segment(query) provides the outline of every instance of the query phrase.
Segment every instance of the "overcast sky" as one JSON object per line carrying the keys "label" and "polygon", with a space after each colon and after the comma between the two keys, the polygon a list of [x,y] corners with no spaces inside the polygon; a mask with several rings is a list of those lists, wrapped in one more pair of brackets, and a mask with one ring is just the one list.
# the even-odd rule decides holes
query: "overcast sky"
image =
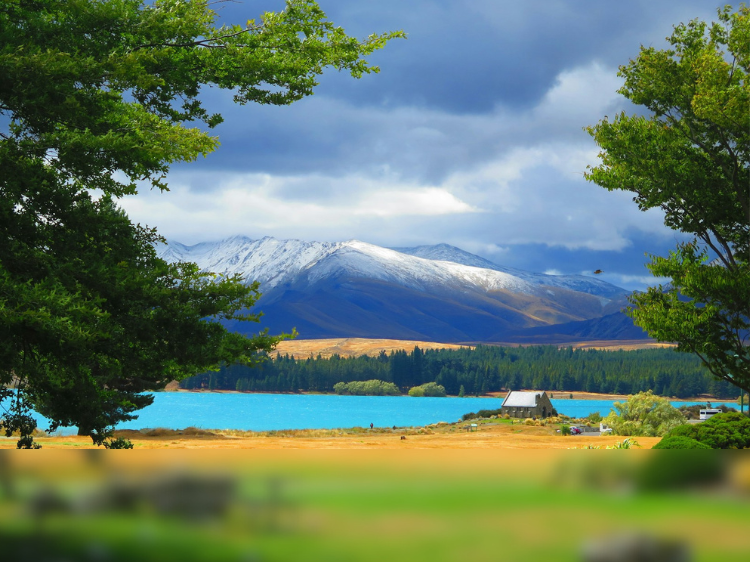
{"label": "overcast sky", "polygon": [[[680,235],[664,227],[659,212],[641,213],[626,192],[611,193],[583,179],[586,167],[597,163],[597,148],[583,128],[620,111],[636,112],[618,93],[617,67],[637,55],[640,44],[662,47],[675,24],[695,18],[716,20],[716,7],[704,0],[535,0],[319,0],[331,20],[359,38],[374,32],[404,29],[409,39],[395,40],[370,58],[383,70],[358,80],[331,70],[323,75],[315,95],[287,107],[232,106],[231,93],[211,91],[206,99],[210,110],[221,112],[227,121],[216,129],[222,146],[207,158],[172,169],[169,194],[146,191],[121,203],[135,221],[157,227],[165,237],[189,244],[237,235],[329,241],[356,239],[387,247],[448,243],[507,266],[538,272],[590,275],[600,268],[604,279],[622,287],[643,289],[650,281],[644,253],[666,254]],[[218,6],[224,19],[236,23],[284,8],[282,0],[247,0]]]}

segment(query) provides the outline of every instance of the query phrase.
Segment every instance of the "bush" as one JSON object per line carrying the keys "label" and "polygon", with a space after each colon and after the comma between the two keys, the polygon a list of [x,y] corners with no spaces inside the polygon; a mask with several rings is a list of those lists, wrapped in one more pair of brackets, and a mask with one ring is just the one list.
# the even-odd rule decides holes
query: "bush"
{"label": "bush", "polygon": [[561,435],[565,436],[567,435],[571,435],[570,425],[564,424],[561,427]]}
{"label": "bush", "polygon": [[710,419],[698,424],[681,425],[671,430],[659,444],[663,442],[668,438],[676,438],[694,440],[712,449],[745,449],[750,448],[750,419],[738,412],[728,412],[715,415]]}
{"label": "bush", "polygon": [[614,402],[614,407],[618,412],[611,412],[603,421],[612,429],[614,434],[628,436],[662,436],[677,426],[684,424],[685,418],[677,409],[672,406],[667,398],[655,396],[651,390],[627,397],[627,402]]}
{"label": "bush", "polygon": [[118,438],[103,442],[103,446],[107,449],[133,449],[133,445],[131,441],[122,437],[118,437]]}
{"label": "bush", "polygon": [[377,396],[391,396],[400,395],[400,391],[394,383],[375,379],[366,381],[355,381],[348,383],[339,382],[334,385],[334,391],[338,394]]}
{"label": "bush", "polygon": [[419,386],[411,388],[408,392],[409,396],[418,397],[446,397],[446,392],[444,387],[433,382],[429,382]]}
{"label": "bush", "polygon": [[699,428],[697,424],[686,424],[675,427],[671,430],[664,437],[683,437],[696,440],[699,440]]}
{"label": "bush", "polygon": [[675,436],[666,436],[658,443],[652,449],[711,449],[711,447],[692,438],[684,436],[677,435]]}
{"label": "bush", "polygon": [[599,424],[602,420],[603,419],[600,413],[601,412],[591,412],[587,417],[588,421],[593,424]]}
{"label": "bush", "polygon": [[[475,413],[467,413],[462,416],[462,421],[466,421],[471,419],[484,418],[489,418],[493,416],[501,416],[501,409],[497,409],[495,410],[480,410]],[[505,419],[509,419],[509,417],[506,413],[503,417]]]}
{"label": "bush", "polygon": [[730,412],[728,413],[718,414],[698,425],[698,440],[714,449],[743,449],[750,448],[750,419],[739,412]]}

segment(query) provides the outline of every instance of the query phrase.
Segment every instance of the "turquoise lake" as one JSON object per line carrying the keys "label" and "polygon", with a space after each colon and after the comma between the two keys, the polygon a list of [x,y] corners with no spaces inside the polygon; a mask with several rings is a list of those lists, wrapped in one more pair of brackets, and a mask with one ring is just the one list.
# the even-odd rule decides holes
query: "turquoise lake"
{"label": "turquoise lake", "polygon": [[[498,409],[503,401],[499,398],[416,398],[405,396],[390,397],[286,394],[160,392],[154,394],[154,404],[138,412],[138,419],[117,425],[118,429],[139,429],[159,427],[181,429],[192,426],[207,429],[233,429],[262,431],[286,429],[321,429],[344,428],[359,426],[368,427],[371,422],[378,427],[407,426],[421,426],[441,421],[456,422],[463,414],[484,409]],[[573,417],[584,417],[593,412],[608,414],[614,402],[610,400],[585,400],[553,399],[552,403],[560,413]],[[40,430],[49,427],[45,419],[38,417]],[[75,433],[74,427],[59,430],[63,434]],[[700,402],[672,402],[676,406]]]}

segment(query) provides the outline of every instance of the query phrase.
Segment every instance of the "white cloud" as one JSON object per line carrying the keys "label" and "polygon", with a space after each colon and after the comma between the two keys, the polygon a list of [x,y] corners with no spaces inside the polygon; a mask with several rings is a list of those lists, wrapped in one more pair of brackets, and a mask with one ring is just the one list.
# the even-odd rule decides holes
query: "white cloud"
{"label": "white cloud", "polygon": [[383,217],[392,217],[422,215],[435,216],[458,213],[476,212],[479,210],[457,198],[447,190],[440,188],[409,188],[402,190],[385,189],[368,193],[357,202],[357,207],[350,212],[357,216],[366,216],[371,215]]}
{"label": "white cloud", "polygon": [[595,61],[587,65],[567,70],[558,75],[554,87],[549,90],[532,114],[532,120],[558,125],[562,124],[581,127],[588,124],[592,124],[602,118],[607,112],[621,105],[622,97],[616,92],[622,85],[622,80],[616,76],[616,69],[606,67]]}
{"label": "white cloud", "polygon": [[[395,220],[418,216],[431,217],[480,212],[443,188],[417,186],[406,184],[395,186],[389,183],[384,189],[377,183],[354,177],[328,179],[335,195],[320,200],[279,196],[290,183],[295,191],[302,178],[272,177],[264,174],[228,175],[213,174],[213,181],[220,185],[210,192],[193,190],[188,185],[172,184],[170,192],[164,194],[147,191],[136,197],[122,199],[121,205],[135,221],[159,227],[160,232],[170,238],[191,242],[206,239],[213,239],[240,233],[286,237],[296,232],[312,239],[317,238],[316,231],[328,233],[332,231],[350,232],[365,219]],[[353,235],[367,239],[366,233],[359,231]],[[349,187],[341,191],[341,184]],[[316,177],[315,182],[324,181]]]}
{"label": "white cloud", "polygon": [[188,242],[239,234],[330,240],[354,238],[393,245],[429,244],[448,241],[475,252],[501,260],[507,245],[536,243],[575,249],[622,251],[630,246],[629,231],[634,229],[661,236],[666,230],[659,212],[641,213],[626,192],[609,192],[585,181],[582,175],[588,165],[596,163],[597,148],[582,128],[615,111],[624,104],[615,92],[619,84],[615,69],[593,62],[563,71],[536,107],[513,112],[499,105],[490,115],[452,114],[422,107],[357,107],[323,97],[307,101],[308,121],[299,121],[306,134],[323,131],[320,141],[339,150],[314,172],[254,173],[224,171],[171,174],[171,194],[147,192],[121,202],[135,220],[158,227],[165,236]]}

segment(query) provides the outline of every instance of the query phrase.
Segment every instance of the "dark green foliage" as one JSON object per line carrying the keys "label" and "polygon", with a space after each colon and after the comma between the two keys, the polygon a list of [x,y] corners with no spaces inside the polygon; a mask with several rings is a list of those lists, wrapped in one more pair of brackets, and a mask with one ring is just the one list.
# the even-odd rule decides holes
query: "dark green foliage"
{"label": "dark green foliage", "polygon": [[283,11],[237,25],[222,25],[209,0],[76,0],[3,0],[0,4],[0,390],[11,385],[19,397],[5,414],[6,426],[22,433],[21,446],[33,446],[30,436],[36,425],[27,415],[29,405],[52,421],[51,428],[75,425],[98,444],[105,444],[113,426],[153,401],[146,392],[225,363],[255,364],[279,340],[264,333],[246,337],[207,320],[257,321],[259,315],[248,312],[259,296],[258,286],[236,276],[217,278],[189,263],[170,264],[157,257],[154,245],[162,240],[154,230],[133,224],[118,206],[118,200],[144,186],[167,190],[165,178],[173,163],[190,162],[215,150],[219,141],[207,131],[221,122],[221,115],[209,113],[200,92],[210,86],[233,92],[235,102],[287,105],[312,94],[319,75],[330,66],[356,77],[379,70],[364,59],[401,32],[370,36],[359,42],[330,21],[313,0],[290,0]]}
{"label": "dark green foliage", "polygon": [[119,438],[109,440],[104,442],[103,444],[106,449],[133,449],[133,445],[131,441],[121,437],[117,437]]}
{"label": "dark green foliage", "polygon": [[[647,491],[677,490],[697,486],[703,486],[720,483],[724,480],[726,466],[725,459],[715,453],[699,450],[704,447],[678,447],[682,449],[694,449],[692,450],[673,450],[666,452],[660,452],[649,455],[636,474],[636,484],[639,489]],[[688,438],[676,438],[671,439],[690,441]]]}
{"label": "dark green foliage", "polygon": [[697,424],[689,424],[676,427],[666,434],[664,438],[677,437],[696,440],[713,449],[743,449],[750,448],[750,418],[738,412],[730,412],[715,415],[708,420]]}
{"label": "dark green foliage", "polygon": [[501,409],[496,409],[494,410],[480,410],[475,413],[467,413],[462,416],[462,421],[466,421],[472,419],[485,418],[489,418],[494,415],[501,415]]}
{"label": "dark green foliage", "polygon": [[653,349],[633,351],[614,351],[559,349],[554,346],[536,346],[512,348],[481,345],[473,349],[420,351],[415,361],[415,354],[402,351],[376,357],[363,356],[346,358],[335,355],[329,359],[315,358],[299,359],[278,355],[254,370],[240,365],[222,366],[219,371],[204,374],[182,381],[181,386],[188,389],[213,389],[273,392],[332,392],[336,383],[376,379],[395,383],[404,393],[412,386],[433,382],[444,387],[448,395],[457,396],[463,387],[465,395],[524,389],[603,392],[612,392],[618,384],[630,393],[653,389],[655,394],[685,398],[707,393],[720,397],[736,397],[736,391],[729,383],[715,379],[701,364],[697,358],[667,349]]}
{"label": "dark green foliage", "polygon": [[698,440],[706,444],[715,449],[741,449],[750,448],[750,418],[736,412],[730,413],[718,414],[709,419],[699,425]]}
{"label": "dark green foliage", "polygon": [[665,436],[665,437],[686,437],[684,438],[699,440],[699,424],[685,424],[676,427],[669,431]]}
{"label": "dark green foliage", "polygon": [[589,169],[585,177],[606,189],[629,191],[640,210],[659,209],[667,226],[694,238],[681,244],[666,257],[652,256],[648,267],[654,276],[671,280],[631,296],[630,317],[658,341],[676,342],[680,351],[697,354],[714,375],[745,390],[750,390],[750,216],[750,52],[750,7],[741,3],[736,9],[728,5],[718,10],[719,21],[712,23],[696,20],[676,25],[665,49],[642,45],[638,56],[619,69],[625,84],[617,90],[640,109],[635,115],[618,114],[587,129],[601,148],[601,165]]}
{"label": "dark green foliage", "polygon": [[652,448],[654,449],[711,449],[711,447],[692,438],[678,435],[676,436],[671,436],[665,437]]}
{"label": "dark green foliage", "polygon": [[378,396],[392,396],[401,394],[398,389],[393,383],[377,380],[369,380],[367,381],[353,381],[348,383],[340,382],[334,385],[334,391],[338,394]]}
{"label": "dark green foliage", "polygon": [[434,382],[428,382],[419,386],[409,389],[408,396],[417,397],[445,397],[446,395],[445,388],[441,385],[439,385]]}

